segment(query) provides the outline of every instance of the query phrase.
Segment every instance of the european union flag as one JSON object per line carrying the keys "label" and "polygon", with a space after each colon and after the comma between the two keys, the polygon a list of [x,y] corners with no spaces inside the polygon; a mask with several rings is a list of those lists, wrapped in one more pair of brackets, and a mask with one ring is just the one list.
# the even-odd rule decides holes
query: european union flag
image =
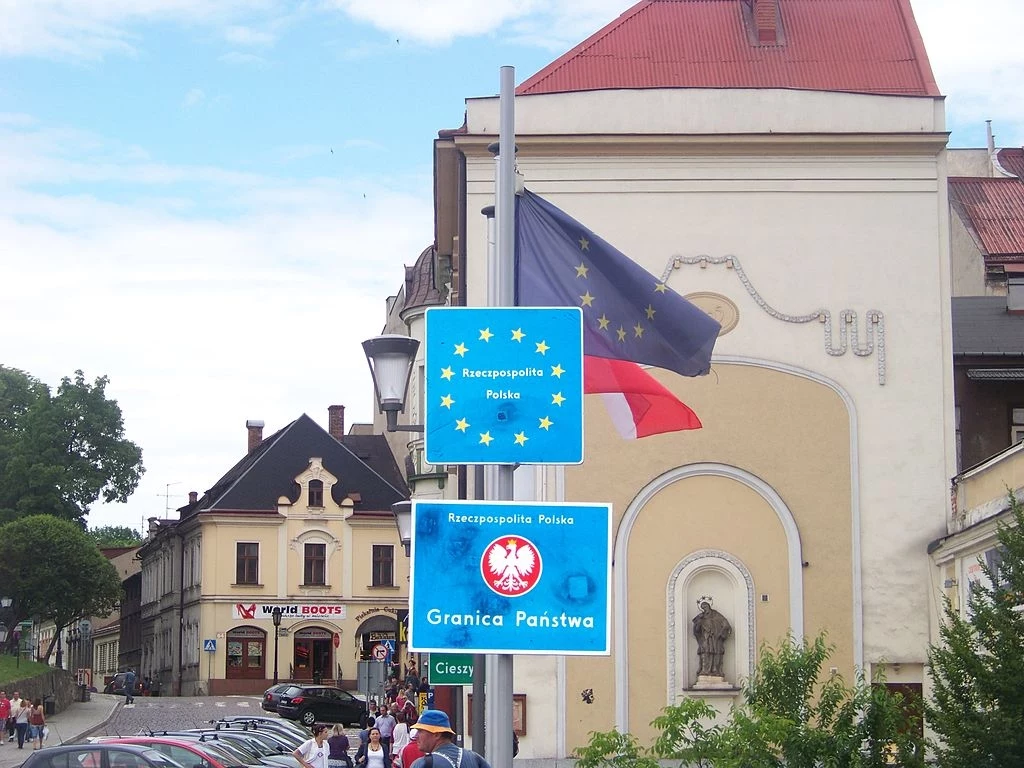
{"label": "european union flag", "polygon": [[521,306],[581,306],[584,313],[584,351],[586,355],[637,362],[671,370],[685,376],[705,375],[710,369],[710,360],[721,325],[586,227],[555,206],[527,190],[517,198],[515,219],[516,303]]}

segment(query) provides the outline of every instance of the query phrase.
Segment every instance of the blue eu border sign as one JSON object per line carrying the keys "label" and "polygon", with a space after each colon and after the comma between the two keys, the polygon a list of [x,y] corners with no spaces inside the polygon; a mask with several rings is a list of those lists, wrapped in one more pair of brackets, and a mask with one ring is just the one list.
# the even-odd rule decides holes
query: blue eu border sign
{"label": "blue eu border sign", "polygon": [[611,505],[607,504],[450,501],[412,501],[413,525],[410,596],[410,651],[425,652],[604,655],[610,654]]}
{"label": "blue eu border sign", "polygon": [[433,464],[577,464],[583,461],[583,373],[582,310],[577,307],[543,308],[431,308],[426,311],[424,438],[426,461]]}

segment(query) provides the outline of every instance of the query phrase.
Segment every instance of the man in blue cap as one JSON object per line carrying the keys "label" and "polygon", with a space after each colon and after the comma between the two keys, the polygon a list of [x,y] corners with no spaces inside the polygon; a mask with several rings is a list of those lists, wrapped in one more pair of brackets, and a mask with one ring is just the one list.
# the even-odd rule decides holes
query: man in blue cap
{"label": "man in blue cap", "polygon": [[451,727],[448,715],[441,710],[427,709],[421,713],[414,729],[417,735],[417,742],[420,749],[427,755],[415,761],[411,768],[492,768],[482,756],[470,750],[465,750],[454,743],[456,735]]}

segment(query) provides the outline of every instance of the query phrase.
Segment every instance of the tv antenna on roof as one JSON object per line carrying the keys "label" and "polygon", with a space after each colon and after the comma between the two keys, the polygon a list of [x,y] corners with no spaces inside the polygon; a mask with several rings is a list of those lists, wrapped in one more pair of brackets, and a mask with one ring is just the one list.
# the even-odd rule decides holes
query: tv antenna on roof
{"label": "tv antenna on roof", "polygon": [[169,491],[171,485],[181,484],[182,481],[175,481],[165,484],[165,494],[157,494],[155,495],[165,498],[165,517],[169,515],[170,509],[170,498],[180,498],[181,494],[170,494]]}

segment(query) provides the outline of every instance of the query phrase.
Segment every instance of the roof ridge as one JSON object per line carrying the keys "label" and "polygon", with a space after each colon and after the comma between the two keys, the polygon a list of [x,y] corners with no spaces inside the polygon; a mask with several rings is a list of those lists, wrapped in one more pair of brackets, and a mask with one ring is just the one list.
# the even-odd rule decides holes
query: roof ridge
{"label": "roof ridge", "polygon": [[611,34],[624,23],[640,13],[647,10],[655,0],[643,0],[625,11],[617,17],[596,31],[583,41],[541,69],[518,86],[515,90],[517,95],[522,95],[528,90],[551,78],[577,55]]}

